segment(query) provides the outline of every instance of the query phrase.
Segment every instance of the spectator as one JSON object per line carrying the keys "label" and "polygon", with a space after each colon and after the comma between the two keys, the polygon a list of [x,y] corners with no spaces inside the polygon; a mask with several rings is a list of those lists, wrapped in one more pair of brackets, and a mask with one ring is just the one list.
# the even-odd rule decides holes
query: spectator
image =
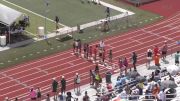
{"label": "spectator", "polygon": [[50,95],[48,93],[46,96],[46,101],[50,101]]}
{"label": "spectator", "polygon": [[37,93],[36,91],[37,95],[37,100],[40,101],[41,101],[41,91],[39,87],[37,89]]}
{"label": "spectator", "polygon": [[61,78],[61,94],[65,93],[63,94],[65,94],[66,88],[66,80],[63,75]]}
{"label": "spectator", "polygon": [[151,81],[154,81],[155,75],[153,71],[150,78]]}
{"label": "spectator", "polygon": [[57,100],[57,95],[58,85],[58,81],[57,83],[56,78],[53,78],[52,86],[52,90],[54,97],[55,100]]}
{"label": "spectator", "polygon": [[66,101],[71,101],[72,97],[71,92],[67,92],[67,94]]}
{"label": "spectator", "polygon": [[35,101],[36,99],[36,93],[33,88],[31,88],[30,93],[30,95],[31,101]]}
{"label": "spectator", "polygon": [[167,41],[165,41],[163,46],[161,50],[162,51],[161,55],[162,53],[162,59],[165,60],[167,53],[168,48],[167,43]]}
{"label": "spectator", "polygon": [[158,95],[160,91],[160,86],[159,88],[158,84],[154,84],[156,85],[154,86],[152,91],[152,95],[157,99],[157,95]]}
{"label": "spectator", "polygon": [[164,91],[164,89],[160,91],[158,95],[158,101],[166,101],[166,95]]}
{"label": "spectator", "polygon": [[83,101],[90,101],[90,97],[88,95],[86,90],[85,92],[85,96],[83,96]]}
{"label": "spectator", "polygon": [[59,101],[64,101],[65,100],[63,94],[61,93],[60,92],[58,98],[59,96]]}
{"label": "spectator", "polygon": [[152,59],[152,50],[150,49],[148,49],[147,54],[147,65],[146,65],[148,69],[150,67],[150,63]]}
{"label": "spectator", "polygon": [[137,55],[134,51],[132,54],[131,60],[132,58],[132,62],[134,69],[134,71],[136,71],[136,67],[137,59]]}
{"label": "spectator", "polygon": [[174,81],[175,81],[173,77],[172,77],[170,73],[168,73],[169,77],[169,80]]}
{"label": "spectator", "polygon": [[175,55],[175,65],[179,66],[179,61],[180,53],[179,55],[180,52],[178,50],[177,53]]}
{"label": "spectator", "polygon": [[142,95],[143,93],[144,86],[143,82],[139,82],[137,85],[137,87],[139,90],[139,95]]}

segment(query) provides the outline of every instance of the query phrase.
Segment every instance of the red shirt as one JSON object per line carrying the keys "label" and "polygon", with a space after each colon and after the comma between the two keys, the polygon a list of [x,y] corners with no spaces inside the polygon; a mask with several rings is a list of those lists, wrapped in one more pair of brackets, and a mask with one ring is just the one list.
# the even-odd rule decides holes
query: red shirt
{"label": "red shirt", "polygon": [[159,53],[159,49],[160,48],[156,47],[154,49],[154,54],[156,57]]}

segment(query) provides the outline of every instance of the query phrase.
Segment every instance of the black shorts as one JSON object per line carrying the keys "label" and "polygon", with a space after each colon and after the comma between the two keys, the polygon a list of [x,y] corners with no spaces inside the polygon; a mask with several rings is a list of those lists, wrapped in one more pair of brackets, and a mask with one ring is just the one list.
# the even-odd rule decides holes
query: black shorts
{"label": "black shorts", "polygon": [[166,55],[168,53],[166,51],[162,51],[162,55]]}
{"label": "black shorts", "polygon": [[179,61],[175,61],[176,64],[179,64]]}
{"label": "black shorts", "polygon": [[31,98],[31,100],[36,100],[36,98]]}

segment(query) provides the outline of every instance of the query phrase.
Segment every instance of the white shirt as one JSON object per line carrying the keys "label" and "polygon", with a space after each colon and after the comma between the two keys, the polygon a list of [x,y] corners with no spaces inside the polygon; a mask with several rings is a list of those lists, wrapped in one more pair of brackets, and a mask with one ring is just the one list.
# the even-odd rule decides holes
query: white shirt
{"label": "white shirt", "polygon": [[158,98],[163,101],[166,101],[166,94],[162,91],[160,91],[158,95]]}

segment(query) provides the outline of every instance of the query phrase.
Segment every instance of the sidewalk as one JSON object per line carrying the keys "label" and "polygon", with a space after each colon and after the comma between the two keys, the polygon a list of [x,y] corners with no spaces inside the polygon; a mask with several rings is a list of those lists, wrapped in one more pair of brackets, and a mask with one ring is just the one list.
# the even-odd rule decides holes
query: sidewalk
{"label": "sidewalk", "polygon": [[[86,85],[81,86],[81,94],[80,96],[76,96],[74,92],[74,90],[70,90],[70,91],[72,94],[72,96],[79,99],[78,101],[82,101],[82,99],[84,95],[85,91],[87,91],[91,101],[95,101],[96,97],[95,94],[96,96],[96,90],[90,87],[90,84],[86,84]],[[143,65],[137,66],[137,71],[138,71],[140,75],[145,76],[147,76],[151,74],[153,70],[154,72],[155,68],[153,69],[154,68],[148,69],[146,68],[146,64],[141,64]],[[161,68],[163,69],[164,67],[168,67],[169,65],[173,65],[174,63],[174,54],[167,56],[167,59],[166,60],[170,63],[165,63],[161,60],[160,59]],[[113,87],[116,83],[117,76],[120,74],[116,73],[118,74],[114,74],[111,79],[113,84]],[[180,98],[180,85],[178,85],[177,89],[176,87],[177,93],[177,97],[175,98]],[[105,78],[103,78],[102,84],[105,85]],[[152,61],[151,64],[152,68],[154,64],[154,61]],[[52,97],[51,100],[52,101],[54,101]],[[176,101],[178,100],[173,100]]]}

